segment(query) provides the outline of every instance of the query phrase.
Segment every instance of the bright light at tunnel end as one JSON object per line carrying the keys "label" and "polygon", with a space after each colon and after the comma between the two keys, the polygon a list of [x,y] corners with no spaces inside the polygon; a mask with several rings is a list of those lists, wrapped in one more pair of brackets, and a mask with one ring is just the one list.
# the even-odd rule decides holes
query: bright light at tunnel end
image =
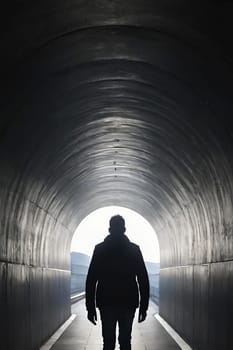
{"label": "bright light at tunnel end", "polygon": [[136,212],[127,208],[115,206],[111,206],[98,209],[86,216],[77,228],[74,234],[71,245],[71,251],[82,253],[91,256],[93,252],[94,246],[104,240],[104,238],[108,235],[109,221],[112,216],[118,214],[124,217],[126,225],[126,231],[125,233],[131,241],[139,245],[140,247],[145,261],[150,262],[159,262],[160,260],[159,246],[157,236],[153,228],[146,219]]}

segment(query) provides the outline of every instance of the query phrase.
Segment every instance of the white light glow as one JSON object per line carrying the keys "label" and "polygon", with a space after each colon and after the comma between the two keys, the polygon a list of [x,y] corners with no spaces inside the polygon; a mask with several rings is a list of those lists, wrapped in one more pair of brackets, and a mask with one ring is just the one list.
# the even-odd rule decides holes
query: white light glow
{"label": "white light glow", "polygon": [[94,246],[104,240],[104,239],[109,233],[108,231],[110,218],[114,215],[120,215],[124,217],[126,226],[126,231],[125,233],[131,241],[139,245],[140,247],[145,261],[156,262],[160,262],[159,246],[157,237],[153,228],[141,215],[129,209],[121,207],[111,207],[100,208],[88,215],[80,224],[77,228],[73,237],[71,245],[71,251],[74,251],[86,254],[91,256],[93,252]]}

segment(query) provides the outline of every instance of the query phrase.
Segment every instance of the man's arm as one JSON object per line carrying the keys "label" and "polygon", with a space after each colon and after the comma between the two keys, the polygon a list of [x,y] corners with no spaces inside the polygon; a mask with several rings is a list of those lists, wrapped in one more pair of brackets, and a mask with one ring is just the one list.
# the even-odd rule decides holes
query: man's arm
{"label": "man's arm", "polygon": [[97,280],[98,280],[97,273],[98,275],[97,254],[96,249],[95,247],[93,254],[89,268],[86,280],[86,306],[88,314],[88,318],[91,323],[96,324],[97,318],[95,300],[95,296]]}
{"label": "man's arm", "polygon": [[148,306],[149,302],[149,280],[148,275],[144,261],[140,248],[138,248],[137,270],[137,278],[139,287],[140,297],[139,314],[138,321],[141,322],[145,320],[147,313]]}

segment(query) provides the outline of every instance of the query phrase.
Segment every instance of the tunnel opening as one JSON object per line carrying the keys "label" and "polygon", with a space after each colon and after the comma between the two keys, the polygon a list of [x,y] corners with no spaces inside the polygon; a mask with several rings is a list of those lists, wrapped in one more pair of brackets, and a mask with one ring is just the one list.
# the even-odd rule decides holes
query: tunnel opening
{"label": "tunnel opening", "polygon": [[160,257],[159,242],[155,231],[148,221],[141,215],[135,211],[125,207],[117,206],[108,206],[97,209],[86,216],[80,223],[74,233],[71,243],[71,300],[77,300],[84,295],[85,289],[85,282],[90,261],[95,245],[101,242],[108,235],[109,221],[111,217],[118,214],[124,217],[126,225],[126,234],[130,241],[139,245],[143,255],[148,273],[150,284],[150,299],[158,305],[159,305],[159,281]]}

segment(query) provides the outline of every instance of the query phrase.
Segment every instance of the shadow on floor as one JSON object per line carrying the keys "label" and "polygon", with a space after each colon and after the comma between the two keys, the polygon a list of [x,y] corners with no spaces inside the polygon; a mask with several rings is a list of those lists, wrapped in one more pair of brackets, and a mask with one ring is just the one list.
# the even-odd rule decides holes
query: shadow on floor
{"label": "shadow on floor", "polygon": [[[51,350],[102,350],[101,324],[99,314],[98,315],[98,325],[94,326],[87,320],[86,316],[85,301],[81,300],[72,306],[72,313],[77,315],[75,319],[58,340],[52,347]],[[157,305],[150,301],[147,319],[142,323],[137,323],[138,311],[137,309],[133,326],[132,337],[132,350],[179,350],[180,348],[155,318],[154,316],[158,311]],[[116,350],[120,348],[116,345]]]}

